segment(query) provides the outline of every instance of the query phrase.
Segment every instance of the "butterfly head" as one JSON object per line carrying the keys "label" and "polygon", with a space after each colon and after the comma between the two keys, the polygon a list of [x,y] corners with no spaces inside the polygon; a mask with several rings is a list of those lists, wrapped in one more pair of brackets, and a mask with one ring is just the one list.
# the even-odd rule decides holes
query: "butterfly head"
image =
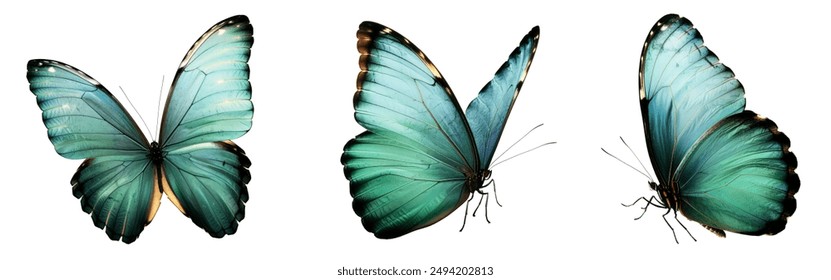
{"label": "butterfly head", "polygon": [[480,182],[484,182],[490,179],[492,174],[491,170],[484,170],[481,172],[479,172],[481,180]]}

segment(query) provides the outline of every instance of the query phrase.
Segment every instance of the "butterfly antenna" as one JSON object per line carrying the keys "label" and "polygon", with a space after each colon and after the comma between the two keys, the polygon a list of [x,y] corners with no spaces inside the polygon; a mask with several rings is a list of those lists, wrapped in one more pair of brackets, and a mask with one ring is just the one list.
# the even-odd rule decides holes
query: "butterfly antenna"
{"label": "butterfly antenna", "polygon": [[546,142],[548,143],[544,143],[538,146],[520,153],[503,160],[496,163],[491,166],[491,168],[493,168],[498,165],[500,164],[516,157],[535,150],[544,146],[552,144],[556,144],[558,142]]}
{"label": "butterfly antenna", "polygon": [[629,167],[636,171],[644,176],[652,182],[654,181],[651,176],[648,175],[642,171],[629,164],[625,162],[619,158],[613,155],[607,151],[603,148],[600,149],[605,153],[610,156]]}
{"label": "butterfly antenna", "polygon": [[[159,128],[158,127],[160,122],[160,118],[161,110],[158,108],[162,106],[161,105],[162,96],[164,85],[164,80],[165,78],[163,74],[162,78],[162,82],[160,87],[160,91],[157,106],[157,112],[156,129],[153,131],[158,131]],[[154,139],[154,141],[157,140],[159,139]]]}
{"label": "butterfly antenna", "polygon": [[[639,163],[643,169],[644,171],[648,173],[647,169],[645,166],[634,151],[632,149],[624,140],[621,135],[621,137],[620,138],[623,143],[630,151]],[[648,176],[650,180],[654,182],[653,178],[650,176]]]}
{"label": "butterfly antenna", "polygon": [[542,123],[541,123],[530,130],[518,140],[515,142],[493,160],[495,162],[497,161],[512,148],[527,136],[532,132],[543,125]]}
{"label": "butterfly antenna", "polygon": [[122,92],[125,97],[132,108],[138,115],[140,119],[144,125],[147,130],[150,131],[151,137],[152,138],[154,139],[153,135],[143,118],[141,114],[138,112],[126,93],[120,85],[119,88]]}

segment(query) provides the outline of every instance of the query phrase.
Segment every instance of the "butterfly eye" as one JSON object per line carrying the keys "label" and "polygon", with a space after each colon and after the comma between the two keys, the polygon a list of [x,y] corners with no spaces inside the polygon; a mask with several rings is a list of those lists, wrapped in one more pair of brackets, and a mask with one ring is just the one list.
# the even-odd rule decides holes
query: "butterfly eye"
{"label": "butterfly eye", "polygon": [[654,182],[649,182],[650,188],[651,190],[656,191],[658,189],[658,185]]}

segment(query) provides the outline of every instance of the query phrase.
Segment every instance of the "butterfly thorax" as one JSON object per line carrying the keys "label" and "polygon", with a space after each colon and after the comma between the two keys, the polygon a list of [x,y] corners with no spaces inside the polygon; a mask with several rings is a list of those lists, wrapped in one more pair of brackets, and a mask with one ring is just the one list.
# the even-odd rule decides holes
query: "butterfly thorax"
{"label": "butterfly thorax", "polygon": [[163,158],[163,155],[162,150],[158,142],[154,141],[150,144],[150,148],[148,156],[152,162],[158,166],[160,166]]}
{"label": "butterfly thorax", "polygon": [[473,192],[485,187],[485,182],[489,180],[492,174],[490,170],[481,170],[467,176],[466,187],[469,192]]}
{"label": "butterfly thorax", "polygon": [[668,186],[665,184],[658,184],[654,182],[649,182],[651,189],[657,192],[661,202],[667,207],[676,210],[678,209],[679,198],[679,194],[677,190],[677,183],[673,182]]}

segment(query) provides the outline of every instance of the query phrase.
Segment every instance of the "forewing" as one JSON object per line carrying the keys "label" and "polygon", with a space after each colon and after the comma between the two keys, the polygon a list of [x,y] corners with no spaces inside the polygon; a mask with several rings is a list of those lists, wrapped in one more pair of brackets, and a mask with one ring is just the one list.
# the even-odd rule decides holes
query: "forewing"
{"label": "forewing", "polygon": [[436,68],[418,48],[398,33],[380,24],[369,22],[363,22],[357,34],[361,70],[357,83],[358,89],[354,97],[355,117],[358,123],[373,133],[416,147],[424,153],[441,161],[461,168],[466,167],[476,170],[478,166],[477,152],[466,120],[456,99],[446,82]]}
{"label": "forewing", "polygon": [[235,139],[245,134],[251,127],[253,112],[253,105],[251,101],[251,87],[249,81],[249,67],[247,63],[253,41],[253,29],[247,17],[242,15],[229,18],[214,25],[195,42],[181,63],[176,75],[167,100],[162,123],[160,145],[168,150],[174,150],[194,144]]}
{"label": "forewing", "polygon": [[743,111],[745,106],[744,89],[729,68],[719,62],[718,57],[706,47],[700,34],[686,18],[670,14],[661,18],[651,30],[643,47],[639,74],[641,107],[647,143],[654,170],[661,183],[668,183],[672,173],[697,139],[711,127],[724,118]]}
{"label": "forewing", "polygon": [[30,84],[30,89],[36,96],[38,105],[42,111],[43,122],[47,128],[47,133],[55,149],[61,156],[71,159],[82,159],[108,155],[141,156],[147,153],[149,144],[134,121],[109,91],[93,78],[72,66],[53,60],[34,59],[27,62],[27,78]]}
{"label": "forewing", "polygon": [[479,94],[469,105],[466,110],[466,115],[477,145],[480,162],[480,166],[485,167],[489,166],[514,103],[530,67],[539,40],[539,27],[534,27],[522,40],[519,45],[511,54],[508,59],[495,74],[493,79],[481,90]]}

